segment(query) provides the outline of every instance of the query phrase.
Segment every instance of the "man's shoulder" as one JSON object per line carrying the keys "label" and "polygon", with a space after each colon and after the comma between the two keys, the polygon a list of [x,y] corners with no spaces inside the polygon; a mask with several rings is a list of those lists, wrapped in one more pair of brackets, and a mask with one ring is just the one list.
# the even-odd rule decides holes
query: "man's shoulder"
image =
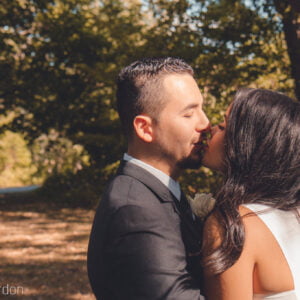
{"label": "man's shoulder", "polygon": [[149,187],[139,180],[133,177],[123,174],[119,174],[114,177],[109,183],[103,196],[102,201],[106,201],[117,208],[127,205],[136,205],[140,206],[147,203],[154,203],[148,200],[159,198],[157,196]]}
{"label": "man's shoulder", "polygon": [[174,208],[172,201],[167,202],[161,200],[160,196],[145,184],[136,178],[122,174],[114,177],[110,182],[102,198],[98,209],[101,214],[101,218],[106,218],[112,229],[113,228],[117,231],[124,232],[140,230],[147,228],[150,223],[153,230],[162,229],[172,236],[171,232],[176,235],[176,231],[174,227],[179,225],[179,217]]}

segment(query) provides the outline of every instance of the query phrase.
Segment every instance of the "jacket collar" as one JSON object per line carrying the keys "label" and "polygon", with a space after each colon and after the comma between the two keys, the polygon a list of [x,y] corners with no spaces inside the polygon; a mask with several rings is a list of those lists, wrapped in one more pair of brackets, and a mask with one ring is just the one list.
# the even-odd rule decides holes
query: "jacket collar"
{"label": "jacket collar", "polygon": [[[179,202],[176,198],[164,184],[158,179],[153,175],[146,170],[125,160],[122,160],[118,169],[117,175],[126,175],[134,178],[139,181],[150,189],[158,198],[162,202],[171,202],[175,212],[180,216],[181,220],[193,241],[192,245],[196,241],[197,243],[195,249],[199,249],[199,242],[200,230],[196,228],[193,220],[192,219],[191,214],[187,210],[185,213],[181,211]],[[183,193],[181,197],[184,197]],[[192,242],[188,242],[189,244]]]}
{"label": "jacket collar", "polygon": [[118,169],[117,174],[122,175],[126,175],[134,178],[142,183],[146,186],[163,202],[174,202],[175,197],[167,187],[157,178],[146,170],[125,160],[122,160]]}

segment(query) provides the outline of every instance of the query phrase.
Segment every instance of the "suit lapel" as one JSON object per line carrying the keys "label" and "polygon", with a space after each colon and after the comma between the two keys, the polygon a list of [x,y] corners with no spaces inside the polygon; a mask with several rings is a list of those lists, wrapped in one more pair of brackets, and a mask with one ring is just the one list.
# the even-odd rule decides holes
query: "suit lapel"
{"label": "suit lapel", "polygon": [[[145,185],[158,197],[160,201],[165,202],[171,202],[175,211],[180,217],[182,224],[182,228],[184,232],[184,239],[186,241],[188,248],[199,249],[199,242],[201,239],[201,227],[193,220],[191,210],[188,204],[184,194],[182,194],[181,204],[176,198],[164,184],[152,174],[146,170],[129,162],[122,160],[118,170],[116,174],[131,176]],[[182,205],[184,201],[187,205]]]}
{"label": "suit lapel", "polygon": [[168,188],[158,179],[156,177],[146,170],[129,162],[122,160],[118,169],[117,174],[122,175],[120,174],[127,175],[134,178],[139,181],[145,185],[163,202],[174,202],[173,199],[175,198]]}

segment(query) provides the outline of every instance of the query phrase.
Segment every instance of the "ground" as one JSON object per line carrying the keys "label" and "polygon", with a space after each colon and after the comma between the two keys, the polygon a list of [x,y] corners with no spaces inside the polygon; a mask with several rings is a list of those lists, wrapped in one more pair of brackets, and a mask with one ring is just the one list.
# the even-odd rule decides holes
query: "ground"
{"label": "ground", "polygon": [[84,300],[95,300],[89,285],[86,268],[86,256],[88,240],[95,209],[69,208],[54,204],[35,200],[31,201],[27,194],[24,198],[11,195],[0,195],[0,299],[57,300],[63,299]]}

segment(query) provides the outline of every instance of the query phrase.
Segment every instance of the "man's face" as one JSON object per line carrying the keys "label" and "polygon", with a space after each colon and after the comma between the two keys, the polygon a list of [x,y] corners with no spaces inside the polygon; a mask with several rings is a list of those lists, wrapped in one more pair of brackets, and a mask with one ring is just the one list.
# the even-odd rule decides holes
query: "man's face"
{"label": "man's face", "polygon": [[205,146],[203,142],[204,137],[209,125],[207,117],[202,109],[203,99],[199,89],[193,77],[187,74],[174,74],[163,77],[163,89],[162,93],[166,103],[159,115],[157,122],[154,126],[154,138],[153,142],[157,147],[157,151],[163,160],[169,164],[169,166],[175,169],[197,168],[201,165],[202,155]]}

